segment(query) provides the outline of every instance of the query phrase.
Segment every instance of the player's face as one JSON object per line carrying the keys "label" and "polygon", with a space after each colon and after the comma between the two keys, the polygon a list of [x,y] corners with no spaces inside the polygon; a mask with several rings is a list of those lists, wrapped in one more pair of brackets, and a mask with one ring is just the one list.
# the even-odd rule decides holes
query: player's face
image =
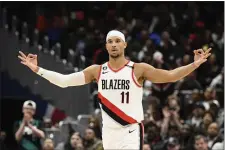
{"label": "player's face", "polygon": [[117,58],[123,55],[124,55],[124,49],[125,49],[127,45],[128,44],[121,39],[121,38],[114,36],[115,37],[111,37],[107,40],[106,44],[106,48],[108,52],[110,57],[115,58]]}

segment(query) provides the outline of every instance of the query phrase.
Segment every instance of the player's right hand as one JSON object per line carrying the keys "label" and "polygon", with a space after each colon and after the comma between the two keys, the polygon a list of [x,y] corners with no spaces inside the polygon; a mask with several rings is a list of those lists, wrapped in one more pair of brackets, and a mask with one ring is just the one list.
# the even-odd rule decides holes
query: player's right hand
{"label": "player's right hand", "polygon": [[28,54],[27,57],[23,52],[19,51],[19,53],[18,57],[21,61],[21,63],[28,67],[34,72],[38,72],[39,67],[37,65],[37,55],[32,54]]}

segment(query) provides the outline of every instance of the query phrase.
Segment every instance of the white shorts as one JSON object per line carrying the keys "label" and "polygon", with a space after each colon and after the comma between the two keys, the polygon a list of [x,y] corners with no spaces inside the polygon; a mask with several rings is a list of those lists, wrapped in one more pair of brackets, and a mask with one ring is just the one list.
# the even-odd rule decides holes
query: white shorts
{"label": "white shorts", "polygon": [[142,123],[137,123],[135,124],[127,125],[126,127],[116,128],[103,127],[102,132],[102,137],[104,150],[119,150],[124,149],[129,150],[133,149],[134,150],[142,150],[143,143],[144,129]]}

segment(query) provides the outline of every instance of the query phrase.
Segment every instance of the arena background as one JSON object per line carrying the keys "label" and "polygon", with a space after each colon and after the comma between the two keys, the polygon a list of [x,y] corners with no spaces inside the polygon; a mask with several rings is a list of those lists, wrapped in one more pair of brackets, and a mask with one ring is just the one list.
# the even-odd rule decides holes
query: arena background
{"label": "arena background", "polygon": [[[172,98],[177,99],[180,109],[179,113],[182,124],[194,125],[190,121],[195,107],[204,107],[204,111],[212,110],[211,105],[215,104],[219,112],[214,112],[213,118],[219,125],[219,136],[223,137],[224,88],[223,83],[224,49],[224,2],[0,2],[1,9],[0,24],[1,74],[1,145],[5,145],[10,150],[15,150],[17,146],[14,136],[13,126],[15,121],[23,118],[22,109],[23,101],[32,100],[37,103],[37,109],[35,117],[46,123],[47,118],[51,119],[52,127],[48,130],[43,128],[47,136],[54,140],[56,148],[58,143],[66,142],[72,131],[79,131],[83,137],[86,128],[91,126],[95,130],[97,137],[101,139],[101,121],[95,83],[86,86],[63,89],[51,84],[32,72],[21,64],[17,57],[19,49],[27,53],[38,54],[39,65],[44,68],[66,74],[81,70],[92,64],[100,64],[106,62],[108,58],[105,48],[105,36],[109,30],[118,29],[124,33],[128,42],[126,54],[129,59],[136,62],[146,62],[158,68],[171,69],[193,62],[193,50],[199,48],[207,49],[212,46],[212,55],[207,63],[203,65],[196,71],[184,80],[175,83],[161,84],[154,84],[145,81],[144,88],[143,103],[145,110],[145,123],[146,138],[145,143],[151,145],[153,150],[161,149],[156,144],[166,143],[169,133],[162,134],[160,130],[154,134],[155,138],[149,136],[151,126],[158,128],[157,124],[162,124],[164,115],[162,110],[172,95],[177,95]],[[156,56],[163,56],[164,63],[160,64],[157,60]],[[176,133],[179,140],[182,146],[182,133]],[[217,76],[222,76],[221,80],[216,80]],[[209,136],[205,128],[204,136]],[[191,137],[200,132],[192,132]]]}

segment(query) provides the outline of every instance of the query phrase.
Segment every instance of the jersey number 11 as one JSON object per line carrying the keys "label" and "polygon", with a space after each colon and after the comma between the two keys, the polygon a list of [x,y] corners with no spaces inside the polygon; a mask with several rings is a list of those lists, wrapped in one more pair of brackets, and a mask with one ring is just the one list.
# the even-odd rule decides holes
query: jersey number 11
{"label": "jersey number 11", "polygon": [[124,93],[126,92],[121,92],[121,94],[122,98],[121,103],[124,103],[125,98],[126,100],[125,104],[126,102],[128,105],[129,102],[129,92]]}

